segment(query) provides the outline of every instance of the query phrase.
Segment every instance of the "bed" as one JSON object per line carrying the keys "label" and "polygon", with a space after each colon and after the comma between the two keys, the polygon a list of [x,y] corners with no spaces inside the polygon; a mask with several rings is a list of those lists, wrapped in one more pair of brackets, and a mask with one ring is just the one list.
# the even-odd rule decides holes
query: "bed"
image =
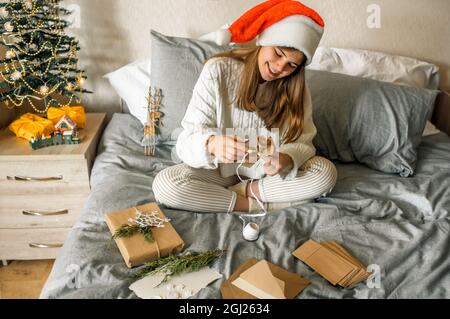
{"label": "bed", "polygon": [[[249,258],[265,259],[309,279],[312,283],[296,298],[450,298],[450,260],[447,255],[450,250],[450,137],[443,132],[423,138],[419,148],[418,164],[414,176],[406,178],[380,172],[361,164],[335,162],[339,175],[337,185],[331,194],[312,203],[291,207],[265,217],[260,222],[262,230],[260,240],[249,243],[242,238],[242,222],[235,215],[187,212],[160,206],[186,243],[185,249],[198,251],[225,247],[228,253],[212,266],[224,276],[198,293],[194,298],[221,298],[220,287],[239,265]],[[91,175],[91,192],[81,217],[69,235],[55,262],[53,269],[41,293],[41,298],[138,298],[128,287],[137,279],[131,277],[137,270],[127,268],[116,245],[109,245],[110,233],[104,219],[105,213],[154,201],[151,185],[156,174],[165,168],[175,164],[172,160],[173,145],[159,145],[155,157],[145,157],[141,146],[142,124],[130,114],[115,113],[106,128],[100,142]],[[379,285],[360,284],[351,290],[333,286],[306,265],[290,254],[309,237],[318,241],[336,240],[342,244],[363,263],[378,271]]]}

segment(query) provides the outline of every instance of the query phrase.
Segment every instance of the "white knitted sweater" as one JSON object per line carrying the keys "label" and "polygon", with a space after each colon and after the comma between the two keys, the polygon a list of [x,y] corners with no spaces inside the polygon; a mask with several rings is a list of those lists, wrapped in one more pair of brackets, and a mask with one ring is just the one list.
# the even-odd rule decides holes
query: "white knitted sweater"
{"label": "white knitted sweater", "polygon": [[[256,113],[238,109],[236,101],[236,93],[239,87],[240,77],[244,64],[234,59],[221,57],[209,60],[204,66],[194,89],[193,94],[184,117],[181,123],[183,129],[177,140],[176,151],[179,158],[188,165],[195,168],[214,169],[224,165],[235,168],[238,164],[233,163],[229,164],[219,163],[217,158],[207,152],[206,142],[211,135],[226,135],[228,128],[253,128],[259,135],[274,136],[272,132],[266,129],[263,121]],[[304,129],[302,134],[295,142],[280,145],[278,152],[287,154],[293,159],[294,165],[287,175],[281,177],[285,179],[291,179],[296,176],[298,168],[302,166],[305,162],[316,154],[316,150],[312,143],[316,130],[312,117],[312,102],[309,89],[306,85],[303,102],[304,106]],[[280,129],[279,136],[283,136],[285,126]],[[262,178],[262,174],[253,178]],[[264,84],[259,87],[262,89]]]}

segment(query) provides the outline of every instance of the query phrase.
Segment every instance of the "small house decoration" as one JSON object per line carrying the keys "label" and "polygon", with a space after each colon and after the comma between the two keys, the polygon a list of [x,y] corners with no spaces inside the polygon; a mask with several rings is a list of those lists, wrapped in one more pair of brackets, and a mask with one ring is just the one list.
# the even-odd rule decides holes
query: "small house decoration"
{"label": "small house decoration", "polygon": [[66,115],[65,115],[61,117],[61,118],[57,123],[55,126],[55,129],[63,132],[70,131],[68,132],[73,131],[77,129],[77,125],[71,118]]}
{"label": "small house decoration", "polygon": [[34,150],[55,145],[74,144],[80,144],[79,132],[78,132],[76,123],[72,119],[65,114],[57,123],[54,128],[53,135],[47,135],[47,136],[43,134],[40,138],[37,136],[29,142],[31,146]]}

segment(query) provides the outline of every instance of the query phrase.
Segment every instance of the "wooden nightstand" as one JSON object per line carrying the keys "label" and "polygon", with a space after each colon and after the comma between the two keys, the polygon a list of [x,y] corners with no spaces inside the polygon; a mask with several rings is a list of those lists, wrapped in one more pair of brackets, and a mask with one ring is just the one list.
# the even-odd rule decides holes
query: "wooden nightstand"
{"label": "wooden nightstand", "polygon": [[65,145],[53,146],[33,151],[28,141],[17,137],[6,128],[0,132],[0,258],[4,263],[8,260],[52,259],[56,257],[58,250],[63,244],[68,233],[78,218],[85,204],[86,199],[90,191],[90,172],[96,153],[97,145],[105,124],[105,113],[89,113],[87,117],[86,127],[80,131],[81,145]]}

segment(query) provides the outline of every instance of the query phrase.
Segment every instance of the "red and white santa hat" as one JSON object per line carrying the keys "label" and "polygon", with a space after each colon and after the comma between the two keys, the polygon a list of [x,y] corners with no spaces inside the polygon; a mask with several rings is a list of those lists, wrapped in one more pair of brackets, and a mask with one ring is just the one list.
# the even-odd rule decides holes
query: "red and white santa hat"
{"label": "red and white santa hat", "polygon": [[284,46],[296,48],[304,53],[307,59],[306,65],[310,64],[323,34],[324,28],[324,22],[320,15],[314,10],[295,0],[268,0],[254,7],[245,13],[230,26],[210,33],[199,38],[204,41],[212,41],[220,45],[225,45],[231,42],[236,43],[242,43],[250,41],[256,38],[256,45],[261,46]]}

